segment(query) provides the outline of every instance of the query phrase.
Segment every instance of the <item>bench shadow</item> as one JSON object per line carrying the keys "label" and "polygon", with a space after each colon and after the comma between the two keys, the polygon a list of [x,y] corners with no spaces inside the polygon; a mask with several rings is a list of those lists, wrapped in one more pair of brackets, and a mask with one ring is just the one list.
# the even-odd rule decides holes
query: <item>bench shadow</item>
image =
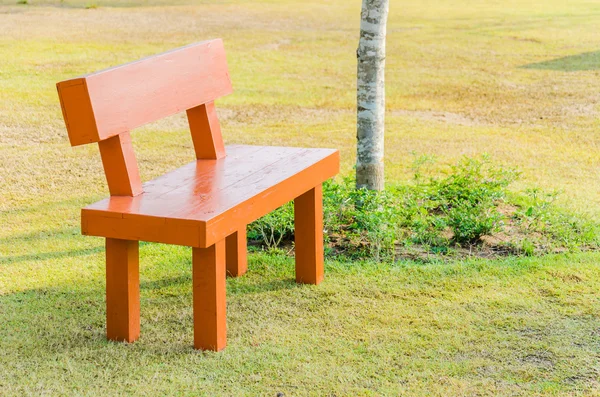
{"label": "bench shadow", "polygon": [[540,62],[532,63],[520,66],[521,69],[529,69],[548,70],[572,72],[575,71],[585,71],[600,70],[600,51],[593,51],[554,59]]}
{"label": "bench shadow", "polygon": [[52,238],[71,238],[75,235],[76,236],[80,236],[81,234],[79,225],[78,227],[72,227],[60,228],[41,230],[19,234],[10,235],[0,238],[0,243],[7,244],[17,243],[22,242],[28,242]]}
{"label": "bench shadow", "polygon": [[[229,282],[236,279],[227,276],[227,296],[240,296],[252,294],[301,288],[302,284],[296,283],[294,277],[285,278],[281,278],[255,282],[251,284],[247,284],[243,282]],[[188,285],[191,293],[192,285],[192,277],[190,268],[190,274],[180,276],[165,278],[144,282],[140,282],[140,290],[157,290],[169,288],[176,288],[182,286]]]}
{"label": "bench shadow", "polygon": [[104,247],[94,247],[96,248],[91,248],[75,250],[58,251],[29,254],[9,256],[0,257],[0,265],[14,263],[37,260],[44,260],[68,257],[83,256],[98,253],[104,250]]}
{"label": "bench shadow", "polygon": [[[28,354],[35,350],[57,355],[65,354],[72,350],[105,348],[116,342],[107,341],[105,333],[105,291],[102,284],[96,281],[81,289],[69,286],[43,287],[0,295],[0,323],[4,323],[0,330],[0,348],[21,350]],[[142,296],[142,334],[151,341],[157,339],[151,328],[156,326],[148,317],[144,318],[144,313],[160,312],[163,306],[168,305],[180,308],[160,320],[167,326],[174,323],[172,332],[178,337],[165,340],[165,344],[157,343],[141,343],[130,347],[157,353],[176,351],[183,354],[196,353],[192,346],[193,324],[191,314],[192,279],[191,274],[165,278],[140,283],[140,290],[148,292],[153,291],[151,298]],[[266,280],[262,282],[231,288],[229,282],[227,293],[230,298],[253,293],[266,293],[270,291],[302,287],[291,278]],[[189,299],[181,300],[181,294],[161,294],[158,290],[179,286],[189,290],[185,294]],[[184,307],[190,310],[182,325],[180,312]],[[31,344],[31,335],[35,335],[35,349]],[[180,339],[183,334],[188,339]]]}

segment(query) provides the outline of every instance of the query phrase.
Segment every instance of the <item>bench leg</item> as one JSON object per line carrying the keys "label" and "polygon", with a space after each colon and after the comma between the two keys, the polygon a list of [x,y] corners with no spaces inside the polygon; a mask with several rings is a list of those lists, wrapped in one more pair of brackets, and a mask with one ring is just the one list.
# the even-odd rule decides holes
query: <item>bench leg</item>
{"label": "bench leg", "polygon": [[295,252],[296,274],[296,282],[300,283],[319,284],[323,279],[324,275],[323,254],[323,220],[322,197],[322,186],[320,185],[297,197],[294,201],[295,233]]}
{"label": "bench leg", "polygon": [[207,248],[192,248],[193,260],[193,304],[194,326],[194,345],[195,349],[219,351],[225,348],[226,344],[226,284],[225,241],[223,240]]}
{"label": "bench leg", "polygon": [[106,238],[106,292],[107,336],[109,340],[133,342],[140,336],[140,304],[139,281],[139,245],[137,241]]}
{"label": "bench leg", "polygon": [[228,276],[239,277],[246,273],[247,269],[247,245],[246,228],[244,227],[226,238],[226,267]]}

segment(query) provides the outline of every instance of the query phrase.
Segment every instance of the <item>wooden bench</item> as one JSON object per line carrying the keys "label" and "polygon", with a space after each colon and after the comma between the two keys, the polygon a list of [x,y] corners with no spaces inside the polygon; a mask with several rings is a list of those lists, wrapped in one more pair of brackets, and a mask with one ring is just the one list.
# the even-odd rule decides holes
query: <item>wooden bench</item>
{"label": "wooden bench", "polygon": [[[192,247],[193,282],[194,348],[219,351],[226,346],[226,275],[239,276],[246,272],[246,225],[289,201],[294,199],[296,282],[318,284],[323,278],[322,183],[339,172],[339,154],[337,150],[233,145],[225,148],[213,100],[232,92],[223,44],[220,39],[195,44],[113,68],[58,83],[57,88],[71,146],[98,142],[111,197],[82,209],[82,234],[106,237],[106,279],[107,339],[134,342],[140,335],[139,299],[138,240],[188,246]],[[185,110],[186,111],[197,160],[142,185],[130,137],[131,129]]]}

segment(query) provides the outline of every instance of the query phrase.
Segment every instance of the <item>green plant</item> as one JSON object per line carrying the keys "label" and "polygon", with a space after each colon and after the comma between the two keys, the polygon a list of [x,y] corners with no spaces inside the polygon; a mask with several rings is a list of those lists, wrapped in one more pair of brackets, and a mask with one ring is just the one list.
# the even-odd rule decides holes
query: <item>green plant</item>
{"label": "green plant", "polygon": [[283,206],[251,223],[248,228],[248,235],[249,239],[262,242],[263,245],[269,249],[278,248],[284,239],[290,240],[293,236],[294,220],[293,203],[288,203]]}
{"label": "green plant", "polygon": [[496,208],[493,203],[474,204],[466,202],[454,204],[450,209],[446,209],[448,218],[447,223],[453,233],[453,240],[459,244],[476,244],[483,236],[490,235],[499,229],[502,223],[504,217]]}
{"label": "green plant", "polygon": [[519,208],[513,215],[514,222],[520,229],[522,233],[533,236],[539,245],[547,245],[557,248],[565,248],[574,249],[594,247],[599,244],[598,238],[600,234],[599,225],[595,222],[580,214],[576,214],[557,207],[555,203],[559,195],[559,192],[544,192],[539,189],[535,188],[526,190],[525,194],[515,200],[519,202]]}
{"label": "green plant", "polygon": [[484,236],[492,233],[501,227],[504,216],[498,209],[498,203],[506,196],[507,188],[519,175],[516,170],[499,166],[492,164],[488,156],[484,155],[480,158],[464,158],[451,168],[450,172],[446,177],[438,179],[432,179],[428,187],[433,201],[439,204],[437,209],[447,216],[447,223],[453,234],[452,240],[459,244],[475,244]]}
{"label": "green plant", "polygon": [[527,198],[522,209],[515,214],[516,219],[518,219],[523,227],[530,231],[536,231],[543,230],[551,220],[553,212],[552,209],[554,203],[559,194],[558,192],[545,193],[538,188],[530,188],[525,191],[526,198]]}
{"label": "green plant", "polygon": [[[340,255],[351,258],[370,258],[380,261],[390,261],[403,252],[421,252],[425,255],[450,255],[459,248],[483,247],[482,238],[502,232],[504,237],[494,252],[523,254],[527,256],[555,250],[597,246],[600,233],[598,225],[579,216],[559,210],[555,204],[557,193],[544,193],[538,189],[530,189],[523,193],[509,193],[508,187],[520,175],[516,170],[493,164],[487,156],[462,159],[441,176],[435,176],[423,167],[432,163],[432,157],[420,156],[415,161],[413,182],[405,185],[391,185],[381,192],[355,188],[352,176],[325,183],[323,187],[324,219],[324,233],[328,256]],[[293,206],[289,204],[249,225],[249,237],[267,249],[279,247],[293,238]]]}
{"label": "green plant", "polygon": [[521,241],[521,247],[520,249],[522,253],[526,256],[533,256],[535,252],[535,244],[529,240],[525,239]]}
{"label": "green plant", "polygon": [[398,234],[400,219],[402,215],[396,204],[394,191],[390,189],[380,192],[363,189],[351,190],[349,195],[350,199],[353,204],[350,215],[354,220],[349,229],[358,234],[363,234],[367,243],[367,248],[366,252],[377,261],[393,259],[394,247]]}

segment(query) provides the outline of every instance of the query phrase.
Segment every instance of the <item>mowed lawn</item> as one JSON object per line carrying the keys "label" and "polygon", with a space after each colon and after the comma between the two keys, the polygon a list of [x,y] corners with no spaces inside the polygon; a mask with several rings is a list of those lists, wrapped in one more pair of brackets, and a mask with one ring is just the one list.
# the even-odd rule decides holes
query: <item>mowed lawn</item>
{"label": "mowed lawn", "polygon": [[[55,82],[200,40],[223,37],[236,93],[217,101],[227,143],[338,147],[342,152],[342,174],[351,174],[355,147],[355,76],[360,0],[304,1],[276,0],[250,1],[35,1],[20,6],[13,0],[0,1],[0,389],[0,395],[172,395],[359,396],[600,395],[600,253],[585,253],[494,261],[476,260],[435,264],[326,262],[326,281],[318,287],[296,285],[293,281],[293,258],[275,254],[251,254],[249,274],[228,281],[228,349],[218,354],[192,350],[191,257],[190,248],[141,244],[142,339],[133,344],[110,343],[104,339],[104,240],[79,236],[79,208],[108,194],[96,145],[69,148],[55,88]],[[392,0],[388,29],[386,171],[389,182],[409,179],[414,154],[435,155],[441,165],[465,155],[490,154],[494,160],[524,171],[518,189],[533,187],[562,191],[562,205],[600,219],[600,129],[598,102],[600,98],[600,4],[590,1]],[[132,134],[145,181],[193,160],[193,150],[182,114],[144,127]]]}

